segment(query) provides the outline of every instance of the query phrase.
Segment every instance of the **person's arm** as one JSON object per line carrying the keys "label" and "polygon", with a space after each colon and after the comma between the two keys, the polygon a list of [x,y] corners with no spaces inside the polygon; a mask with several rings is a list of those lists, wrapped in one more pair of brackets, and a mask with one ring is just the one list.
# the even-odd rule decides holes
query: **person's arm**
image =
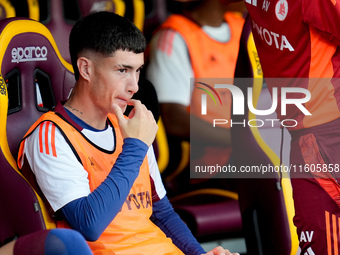
{"label": "person's arm", "polygon": [[150,177],[153,184],[152,197],[153,213],[150,218],[168,237],[172,239],[173,243],[186,254],[200,254],[204,251],[190,231],[185,223],[181,220],[179,216],[174,210],[166,195],[166,191],[164,187],[157,163],[152,147],[148,153],[148,157],[149,169]]}
{"label": "person's arm", "polygon": [[161,104],[167,102],[188,105],[190,104],[191,92],[191,83],[190,78],[193,77],[193,72],[186,43],[180,34],[173,30],[169,29],[161,30],[156,34],[155,34],[150,43],[150,50],[149,59],[146,70],[146,77],[153,85],[157,93],[158,100]]}
{"label": "person's arm", "polygon": [[174,210],[167,197],[166,196],[153,204],[153,213],[150,219],[165,233],[167,237],[171,238],[173,242],[184,254],[191,255],[195,255],[205,253],[204,249],[200,245],[187,226],[180,218],[178,214]]}
{"label": "person's arm", "polygon": [[232,253],[227,249],[220,246],[206,253],[191,232],[185,223],[181,220],[179,216],[174,210],[171,204],[166,196],[153,204],[153,213],[150,219],[165,233],[167,237],[171,238],[173,242],[184,254],[189,255],[199,255],[203,254],[208,255],[240,255],[237,253]]}

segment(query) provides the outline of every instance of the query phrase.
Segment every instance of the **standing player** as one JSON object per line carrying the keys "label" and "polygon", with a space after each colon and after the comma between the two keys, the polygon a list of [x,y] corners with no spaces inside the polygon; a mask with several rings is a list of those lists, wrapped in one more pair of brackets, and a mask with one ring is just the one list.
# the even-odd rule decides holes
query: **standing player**
{"label": "standing player", "polygon": [[[294,218],[294,222],[297,228],[302,254],[338,254],[340,246],[340,187],[339,183],[340,145],[340,85],[338,79],[340,75],[340,57],[339,53],[340,39],[340,31],[338,27],[340,20],[340,0],[316,0],[312,1],[300,0],[245,0],[246,6],[252,19],[251,24],[254,38],[263,70],[264,76],[269,87],[278,87],[280,93],[280,86],[297,86],[311,91],[311,99],[303,105],[311,115],[306,114],[294,106],[287,107],[287,115],[281,114],[281,107],[278,107],[278,118],[283,119],[294,119],[294,125],[289,129],[292,137],[291,148],[291,164],[297,166],[296,171],[291,173],[291,178],[296,214]],[[286,95],[292,98],[304,97],[301,93]],[[267,78],[294,78],[289,80],[272,80]],[[319,169],[317,171],[304,171],[308,169]],[[282,96],[279,92],[279,103]]]}

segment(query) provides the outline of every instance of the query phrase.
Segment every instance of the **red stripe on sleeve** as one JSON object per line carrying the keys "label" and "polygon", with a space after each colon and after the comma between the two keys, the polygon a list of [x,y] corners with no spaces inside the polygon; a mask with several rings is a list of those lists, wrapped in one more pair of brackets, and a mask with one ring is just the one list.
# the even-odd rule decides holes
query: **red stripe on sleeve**
{"label": "red stripe on sleeve", "polygon": [[158,49],[170,56],[172,52],[174,36],[175,36],[175,31],[171,30],[166,30],[160,33],[157,44],[157,49]]}
{"label": "red stripe on sleeve", "polygon": [[46,123],[45,132],[45,146],[46,154],[48,155],[50,154],[49,150],[48,137],[49,126],[50,122],[48,122]]}
{"label": "red stripe on sleeve", "polygon": [[52,124],[51,140],[52,153],[54,157],[57,157],[56,149],[55,144],[55,127],[56,129],[55,125]]}
{"label": "red stripe on sleeve", "polygon": [[42,135],[43,127],[44,123],[42,123],[41,125],[40,123],[39,132],[39,149],[42,154],[43,152],[43,148]]}
{"label": "red stripe on sleeve", "polygon": [[175,34],[175,32],[173,31],[169,31],[168,38],[169,36],[168,40],[168,44],[167,44],[168,46],[167,53],[169,57],[172,53],[173,46],[173,42]]}

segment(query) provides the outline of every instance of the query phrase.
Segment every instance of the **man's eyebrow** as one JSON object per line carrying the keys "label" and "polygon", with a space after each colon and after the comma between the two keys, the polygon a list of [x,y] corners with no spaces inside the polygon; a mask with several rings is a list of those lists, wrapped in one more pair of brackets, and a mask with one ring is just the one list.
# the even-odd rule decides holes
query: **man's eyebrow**
{"label": "man's eyebrow", "polygon": [[118,63],[117,67],[120,68],[132,69],[133,67],[131,65],[119,64]]}
{"label": "man's eyebrow", "polygon": [[[120,68],[133,69],[134,67],[130,65],[120,64],[118,64],[117,67]],[[139,67],[136,69],[142,69],[144,66],[144,64]]]}

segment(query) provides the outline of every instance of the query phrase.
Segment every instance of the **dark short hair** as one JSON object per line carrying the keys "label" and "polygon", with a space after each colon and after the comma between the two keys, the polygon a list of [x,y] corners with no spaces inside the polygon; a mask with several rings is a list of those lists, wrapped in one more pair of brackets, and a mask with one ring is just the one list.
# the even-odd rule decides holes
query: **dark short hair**
{"label": "dark short hair", "polygon": [[74,70],[76,81],[79,77],[79,71],[77,67],[77,62],[78,54],[86,50],[102,54],[105,56],[111,56],[116,50],[127,50],[136,53],[143,53],[146,47],[146,40],[142,32],[129,20],[114,13],[103,11],[101,12],[96,12],[82,18],[76,22],[71,31],[69,39],[69,47],[71,59]]}

